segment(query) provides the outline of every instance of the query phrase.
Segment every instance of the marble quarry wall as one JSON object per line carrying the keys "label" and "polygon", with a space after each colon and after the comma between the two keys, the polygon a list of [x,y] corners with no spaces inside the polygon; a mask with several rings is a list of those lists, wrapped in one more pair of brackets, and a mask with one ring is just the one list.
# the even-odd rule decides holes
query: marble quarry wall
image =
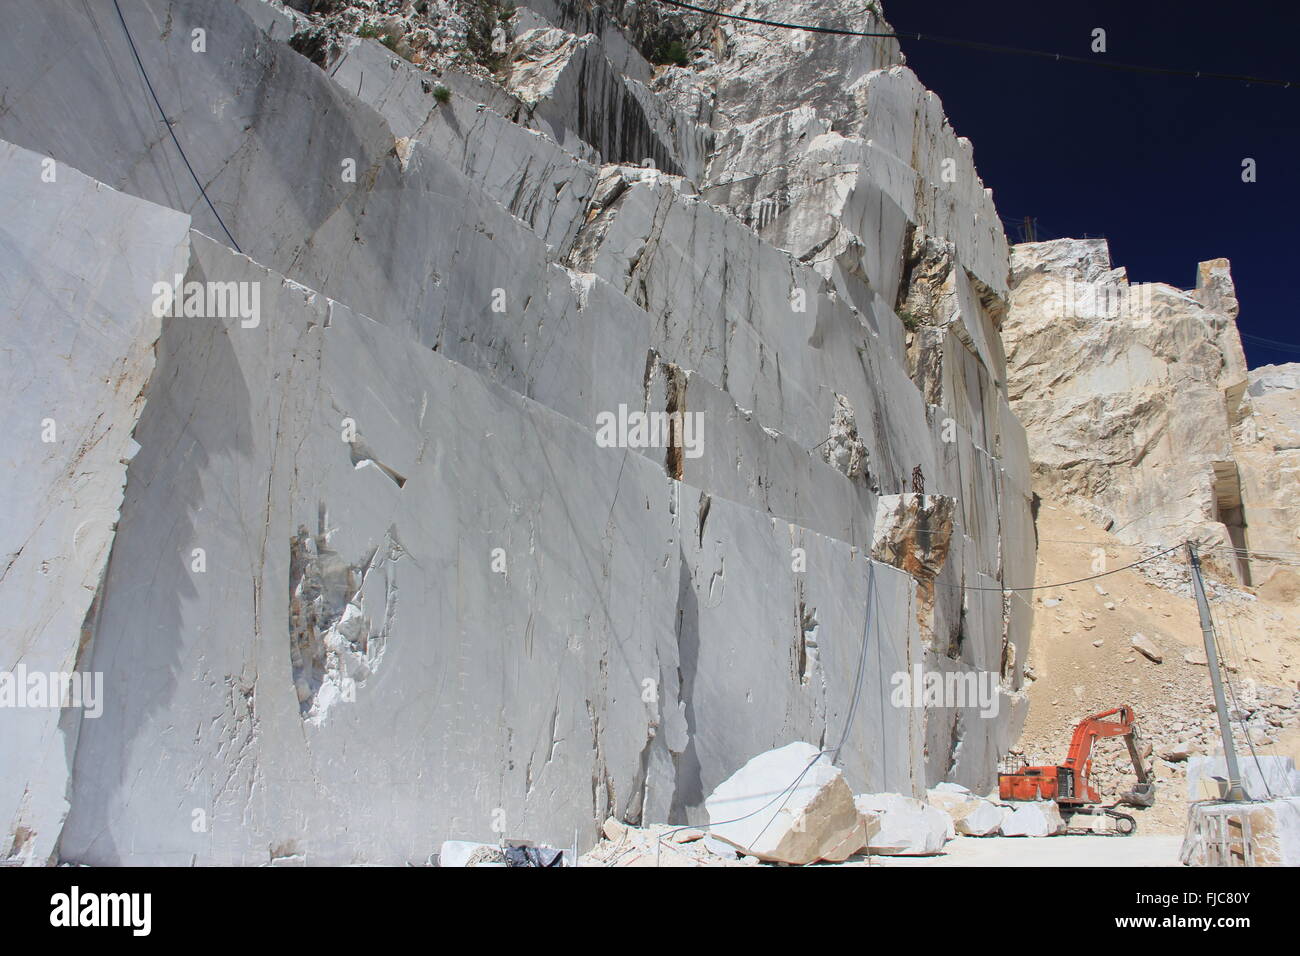
{"label": "marble quarry wall", "polygon": [[[69,672],[101,690],[94,704],[0,706],[0,856],[28,864],[423,863],[444,839],[520,838],[586,849],[604,820],[700,822],[707,794],[755,754],[799,740],[834,751],[853,791],[916,794],[944,779],[987,790],[1022,721],[1030,605],[1002,587],[1032,584],[1035,558],[1027,436],[1008,400],[1001,328],[1007,305],[1007,249],[990,197],[939,104],[883,40],[797,42],[784,32],[731,23],[688,31],[696,66],[651,66],[609,7],[521,2],[495,73],[446,67],[434,74],[375,39],[343,34],[299,52],[315,20],[265,0],[141,0],[122,6],[144,66],[208,198],[202,196],[161,121],[112,9],[68,0],[21,0],[0,36],[0,355],[16,438],[4,447],[0,674]],[[867,15],[850,1],[793,4],[808,17]],[[78,51],[50,72],[46,50]]]}

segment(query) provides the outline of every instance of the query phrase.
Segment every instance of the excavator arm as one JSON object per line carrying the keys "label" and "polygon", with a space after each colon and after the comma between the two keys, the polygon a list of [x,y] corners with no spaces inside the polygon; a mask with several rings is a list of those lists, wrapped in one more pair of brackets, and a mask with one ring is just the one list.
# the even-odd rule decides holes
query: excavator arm
{"label": "excavator arm", "polygon": [[1154,785],[1147,771],[1143,750],[1133,710],[1127,704],[1086,718],[1075,727],[1067,757],[1063,765],[1073,773],[1075,798],[1083,802],[1100,802],[1100,796],[1090,785],[1092,766],[1091,751],[1097,739],[1120,736],[1124,737],[1138,780],[1133,790],[1123,794],[1119,802],[1136,806],[1152,806],[1155,798]]}

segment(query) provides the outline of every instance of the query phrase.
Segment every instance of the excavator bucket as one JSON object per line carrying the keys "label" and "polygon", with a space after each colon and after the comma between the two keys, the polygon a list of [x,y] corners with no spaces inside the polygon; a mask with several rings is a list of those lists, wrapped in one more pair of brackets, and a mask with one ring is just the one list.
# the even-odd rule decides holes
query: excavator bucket
{"label": "excavator bucket", "polygon": [[1137,807],[1150,807],[1155,804],[1156,796],[1155,784],[1151,782],[1137,783],[1133,789],[1124,793],[1121,797],[1119,802],[1125,805]]}

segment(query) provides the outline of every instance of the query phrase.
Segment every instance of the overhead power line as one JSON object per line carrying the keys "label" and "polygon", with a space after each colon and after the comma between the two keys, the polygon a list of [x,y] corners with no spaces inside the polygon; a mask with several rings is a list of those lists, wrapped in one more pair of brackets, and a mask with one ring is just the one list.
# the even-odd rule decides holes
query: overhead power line
{"label": "overhead power line", "polygon": [[1029,587],[980,587],[965,585],[960,586],[963,590],[1010,592],[1046,590],[1085,582],[1117,573],[1156,559],[1173,551],[1181,549],[1182,545],[1177,545],[1118,568],[1081,578],[1073,580]]}
{"label": "overhead power line", "polygon": [[1198,550],[1204,551],[1220,551],[1231,552],[1240,556],[1262,558],[1277,558],[1284,557],[1293,558],[1300,557],[1300,552],[1263,550],[1244,548],[1240,548],[1225,545],[1202,547]]}
{"label": "overhead power line", "polygon": [[1118,71],[1204,79],[1228,80],[1290,89],[1293,81],[1211,71],[1174,69],[1122,62],[1094,57],[1079,56],[916,32],[872,32],[805,24],[796,24],[718,11],[678,0],[655,0],[665,5],[706,15],[777,28],[840,36],[895,39],[909,39],[989,52],[1040,58],[1104,68]]}
{"label": "overhead power line", "polygon": [[216,209],[190,162],[160,101],[148,76],[122,12],[118,0],[113,0],[122,27],[144,81],[182,159],[205,201],[236,252],[242,253],[242,251]]}
{"label": "overhead power line", "polygon": [[1271,348],[1296,352],[1300,353],[1300,344],[1283,342],[1267,338],[1244,333],[1240,333],[1240,337],[1245,341],[1254,344]]}

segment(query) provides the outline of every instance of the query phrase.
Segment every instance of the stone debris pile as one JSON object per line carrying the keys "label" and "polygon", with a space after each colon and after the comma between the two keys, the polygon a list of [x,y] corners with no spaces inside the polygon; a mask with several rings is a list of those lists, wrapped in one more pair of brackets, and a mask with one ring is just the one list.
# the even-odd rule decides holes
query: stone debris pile
{"label": "stone debris pile", "polygon": [[755,756],[707,797],[710,825],[634,827],[610,817],[603,826],[604,840],[581,858],[580,865],[629,866],[807,865],[816,863],[862,865],[875,856],[931,856],[941,854],[951,840],[968,837],[1047,837],[1067,831],[1057,806],[1050,802],[1004,804],[977,795],[957,783],[942,783],[926,792],[924,800],[894,793],[852,795],[839,769],[829,763],[829,755],[802,741]]}
{"label": "stone debris pile", "polygon": [[485,867],[520,867],[555,868],[574,866],[574,858],[571,851],[550,847],[507,843],[498,845],[460,841],[443,841],[437,857],[438,867],[462,868]]}

